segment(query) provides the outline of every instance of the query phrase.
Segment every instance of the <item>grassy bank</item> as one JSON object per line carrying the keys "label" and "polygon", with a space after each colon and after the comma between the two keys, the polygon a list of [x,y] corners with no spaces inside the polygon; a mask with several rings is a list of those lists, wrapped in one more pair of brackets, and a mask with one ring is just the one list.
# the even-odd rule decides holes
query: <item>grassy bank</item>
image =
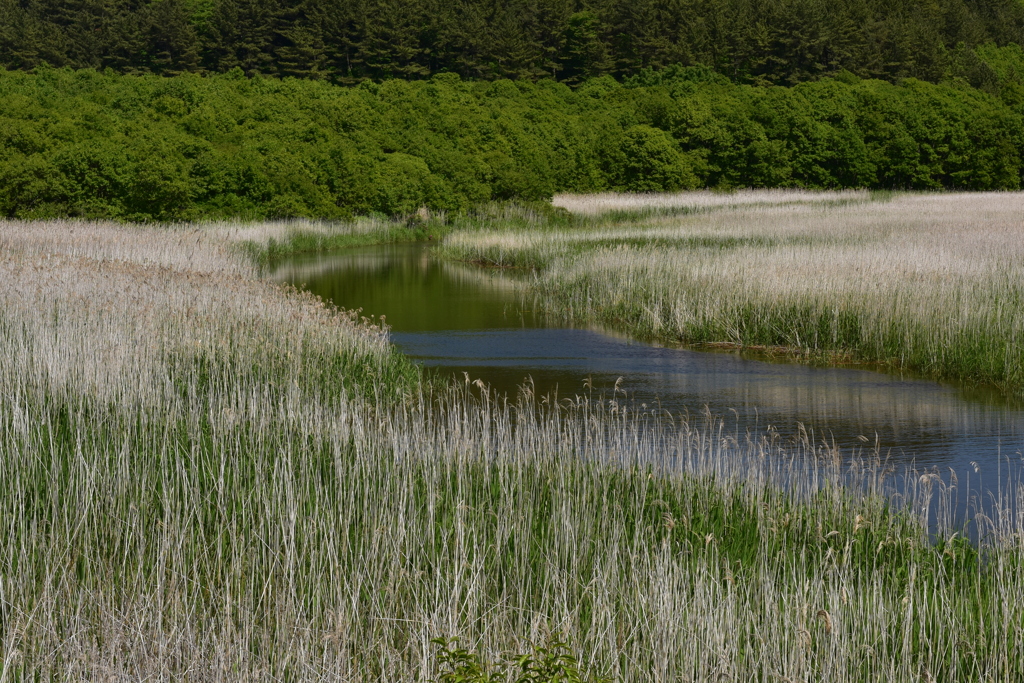
{"label": "grassy bank", "polygon": [[[259,279],[236,245],[282,235],[280,226],[158,230],[107,225],[0,223],[0,559],[0,680],[172,677],[187,680],[428,680],[441,674],[434,637],[456,637],[489,660],[560,632],[585,672],[621,680],[742,680],[1014,680],[1024,674],[1024,530],[1005,506],[978,520],[982,541],[976,548],[955,535],[947,514],[956,491],[931,474],[911,477],[895,492],[870,450],[851,458],[813,444],[746,439],[709,416],[685,420],[616,402],[567,401],[555,407],[524,392],[517,403],[500,403],[470,385],[423,397],[409,364],[389,348],[384,331]],[[925,533],[921,511],[940,499],[936,546]],[[1005,492],[1022,503],[1022,490],[1012,481]]]}
{"label": "grassy bank", "polygon": [[440,239],[450,231],[443,215],[431,216],[428,212],[424,218],[415,216],[411,219],[362,218],[348,221],[319,221],[297,220],[249,223],[234,228],[230,223],[213,223],[203,231],[219,234],[233,243],[255,264],[262,268],[281,259],[302,254],[321,253],[362,246],[436,240]]}
{"label": "grassy bank", "polygon": [[936,377],[994,384],[1019,397],[1024,389],[1024,263],[1023,196],[1016,193],[877,196],[866,193],[749,192],[736,194],[624,195],[555,198],[578,218],[569,221],[517,220],[454,233],[445,239],[442,252],[450,257],[491,264],[539,268],[532,286],[551,312],[577,320],[610,323],[638,336],[694,344],[716,344],[767,348],[812,360],[874,362],[895,370],[910,370]]}

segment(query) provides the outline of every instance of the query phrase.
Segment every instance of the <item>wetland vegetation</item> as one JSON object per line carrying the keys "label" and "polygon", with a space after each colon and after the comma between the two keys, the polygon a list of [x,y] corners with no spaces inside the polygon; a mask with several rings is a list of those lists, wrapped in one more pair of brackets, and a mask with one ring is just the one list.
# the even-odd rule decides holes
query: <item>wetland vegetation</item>
{"label": "wetland vegetation", "polygon": [[[532,652],[530,667],[551,661],[586,680],[1015,680],[1024,675],[1023,489],[1012,474],[1000,482],[996,504],[973,515],[974,543],[952,513],[958,488],[930,471],[893,478],[881,453],[730,433],[715,416],[672,416],[613,396],[552,401],[527,389],[506,402],[473,383],[439,387],[388,345],[386,329],[261,278],[252,254],[355,240],[392,239],[408,227],[386,223],[129,226],[96,222],[0,222],[0,519],[0,620],[2,678],[173,677],[194,680],[450,680],[461,674],[483,678],[505,652]],[[531,287],[580,317],[610,315],[636,330],[662,332],[685,317],[667,301],[703,292],[693,310],[727,331],[749,310],[765,329],[804,329],[797,313],[853,304],[850,268],[860,267],[896,297],[892,307],[853,309],[867,320],[915,324],[944,340],[949,322],[927,318],[928,308],[955,295],[969,332],[999,340],[1013,311],[979,305],[1019,290],[1011,217],[1021,206],[1018,195],[873,197],[871,195],[698,195],[661,199],[653,211],[627,196],[623,214],[579,220],[564,212],[497,207],[488,218],[431,219],[418,229],[444,231],[443,253],[499,263],[544,264]],[[574,208],[611,200],[563,197],[556,202]],[[431,641],[458,637],[465,652]],[[729,290],[721,274],[739,277],[743,286]],[[916,277],[881,277],[886,266]],[[653,273],[679,273],[659,287]],[[759,274],[778,286],[756,287]]]}
{"label": "wetland vegetation", "polygon": [[994,384],[1019,398],[1024,385],[1024,256],[1021,225],[1023,198],[1018,193],[872,195],[866,192],[817,193],[776,191],[726,194],[700,193],[555,198],[582,219],[533,212],[449,234],[440,249],[445,256],[487,264],[538,269],[529,287],[553,311],[578,321],[597,321],[621,327],[633,335],[676,342],[757,347],[818,362],[873,362],[892,369],[917,371],[935,377]]}

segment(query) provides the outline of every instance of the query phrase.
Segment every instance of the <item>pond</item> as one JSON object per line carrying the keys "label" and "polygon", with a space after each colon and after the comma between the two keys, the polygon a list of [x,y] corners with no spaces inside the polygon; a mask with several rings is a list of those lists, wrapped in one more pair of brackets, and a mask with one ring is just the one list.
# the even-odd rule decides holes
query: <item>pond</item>
{"label": "pond", "polygon": [[531,381],[538,396],[555,390],[560,397],[589,396],[616,397],[696,415],[708,410],[725,418],[730,430],[775,430],[790,437],[805,429],[817,441],[834,442],[849,453],[879,447],[895,466],[914,465],[920,470],[934,468],[947,480],[950,470],[976,491],[984,479],[994,485],[999,471],[1021,464],[1024,451],[1024,413],[997,393],[864,369],[815,367],[742,354],[667,347],[635,341],[605,329],[576,328],[541,314],[523,298],[514,280],[531,276],[528,272],[482,268],[433,258],[426,244],[364,247],[336,253],[298,257],[276,264],[271,277],[308,290],[342,307],[363,310],[363,314],[384,317],[396,347],[423,365],[458,378],[480,379],[498,391],[514,396],[520,384]]}

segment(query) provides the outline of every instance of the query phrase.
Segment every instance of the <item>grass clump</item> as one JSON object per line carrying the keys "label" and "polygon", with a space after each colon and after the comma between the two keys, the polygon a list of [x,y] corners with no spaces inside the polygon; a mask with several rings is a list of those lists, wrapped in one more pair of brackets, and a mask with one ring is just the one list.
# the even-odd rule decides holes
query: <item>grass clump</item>
{"label": "grass clump", "polygon": [[363,220],[331,224],[294,222],[284,223],[289,228],[277,235],[269,235],[260,240],[248,240],[241,243],[241,249],[257,264],[264,267],[289,256],[325,252],[354,247],[442,239],[450,230],[443,217],[423,219],[415,215],[408,219],[401,221],[387,219]]}

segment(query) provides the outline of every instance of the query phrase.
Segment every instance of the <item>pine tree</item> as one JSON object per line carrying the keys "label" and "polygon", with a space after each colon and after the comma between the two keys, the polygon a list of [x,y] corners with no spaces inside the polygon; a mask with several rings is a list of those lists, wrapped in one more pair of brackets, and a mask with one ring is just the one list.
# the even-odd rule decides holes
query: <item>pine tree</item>
{"label": "pine tree", "polygon": [[608,54],[608,49],[601,36],[602,25],[596,15],[588,11],[572,14],[566,23],[560,57],[560,75],[566,83],[577,84],[589,78],[605,73],[611,65]]}
{"label": "pine tree", "polygon": [[147,46],[152,58],[152,71],[169,76],[188,71],[193,71],[198,67],[199,55],[199,41],[188,8],[182,0],[159,0],[148,6]]}
{"label": "pine tree", "polygon": [[35,20],[42,24],[44,31],[54,33],[51,44],[59,45],[63,55],[62,64],[78,68],[89,67],[96,68],[100,67],[110,39],[110,29],[117,12],[116,0],[38,0],[27,7]]}
{"label": "pine tree", "polygon": [[31,69],[44,63],[54,66],[62,66],[67,63],[67,47],[63,32],[53,28],[16,0],[0,0],[0,64],[10,69]]}
{"label": "pine tree", "polygon": [[326,76],[327,62],[322,23],[322,10],[319,3],[308,0],[283,0],[275,12],[273,38],[275,63],[279,74],[286,76],[320,78]]}
{"label": "pine tree", "polygon": [[218,0],[210,17],[203,53],[202,65],[211,70],[225,72],[237,67],[248,75],[259,73],[272,73],[276,70],[273,63],[274,9],[273,0]]}

